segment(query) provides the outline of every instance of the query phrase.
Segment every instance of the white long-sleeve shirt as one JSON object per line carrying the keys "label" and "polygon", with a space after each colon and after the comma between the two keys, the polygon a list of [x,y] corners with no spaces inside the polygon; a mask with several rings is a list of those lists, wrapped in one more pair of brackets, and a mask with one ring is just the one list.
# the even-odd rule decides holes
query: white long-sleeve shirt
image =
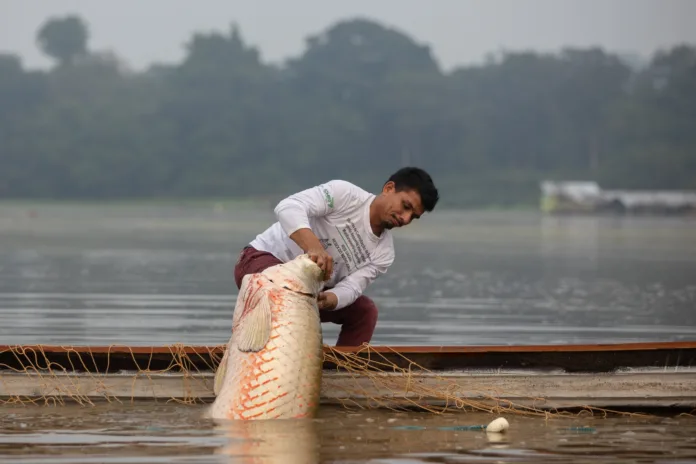
{"label": "white long-sleeve shirt", "polygon": [[325,284],[325,288],[336,294],[338,302],[336,309],[341,309],[353,303],[378,276],[387,272],[394,260],[395,253],[391,231],[385,229],[380,236],[376,236],[371,229],[369,211],[374,195],[347,181],[333,180],[292,195],[279,202],[274,211],[278,220],[249,243],[258,250],[269,252],[285,263],[304,252],[289,236],[300,228],[310,228],[333,258],[333,273]]}

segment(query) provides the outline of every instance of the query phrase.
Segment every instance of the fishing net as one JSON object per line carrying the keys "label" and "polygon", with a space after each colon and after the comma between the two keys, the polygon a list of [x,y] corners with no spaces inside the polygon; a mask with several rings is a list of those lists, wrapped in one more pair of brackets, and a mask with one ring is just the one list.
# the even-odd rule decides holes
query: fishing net
{"label": "fishing net", "polygon": [[[225,345],[206,347],[177,344],[155,348],[119,346],[102,347],[22,345],[0,347],[0,404],[64,405],[69,402],[93,406],[96,402],[173,401],[185,404],[211,403],[214,399],[213,387],[215,371],[224,353]],[[545,398],[526,397],[516,391],[506,391],[505,381],[498,385],[487,375],[487,381],[479,382],[477,376],[430,370],[414,362],[401,353],[365,345],[357,350],[346,350],[325,346],[324,374],[322,380],[322,402],[341,404],[347,408],[386,408],[396,410],[413,409],[435,413],[454,411],[481,411],[499,414],[519,414],[545,416],[567,413],[545,406]],[[620,412],[579,405],[582,411],[605,414]]]}
{"label": "fishing net", "polygon": [[[547,406],[547,398],[528,396],[520,392],[506,388],[502,377],[495,375],[475,375],[459,372],[438,372],[426,368],[393,349],[377,350],[366,344],[356,352],[340,350],[325,346],[325,359],[336,367],[337,376],[324,376],[324,393],[327,398],[348,408],[383,408],[395,410],[418,410],[436,413],[475,411],[502,415],[514,414],[543,417],[590,414],[644,415],[639,413],[620,411],[580,404],[560,409]],[[395,357],[401,360],[398,364],[393,361]]]}
{"label": "fishing net", "polygon": [[122,346],[116,345],[104,347],[23,345],[8,346],[0,348],[0,404],[40,404],[61,405],[71,402],[91,406],[98,401],[120,402],[141,400],[170,401],[193,404],[214,399],[212,388],[215,371],[222,357],[224,345],[205,347],[174,344],[155,348]]}

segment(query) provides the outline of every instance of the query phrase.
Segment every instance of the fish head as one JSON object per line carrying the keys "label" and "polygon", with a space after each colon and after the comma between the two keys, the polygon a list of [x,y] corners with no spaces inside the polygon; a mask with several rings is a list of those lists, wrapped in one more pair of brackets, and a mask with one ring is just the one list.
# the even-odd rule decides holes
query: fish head
{"label": "fish head", "polygon": [[316,296],[319,294],[323,284],[323,271],[306,253],[298,256],[294,259],[286,263],[287,268],[295,275],[295,280],[294,290]]}
{"label": "fish head", "polygon": [[323,276],[323,271],[307,254],[303,254],[285,263],[273,266],[262,272],[279,285],[292,291],[308,295],[316,298],[324,285]]}

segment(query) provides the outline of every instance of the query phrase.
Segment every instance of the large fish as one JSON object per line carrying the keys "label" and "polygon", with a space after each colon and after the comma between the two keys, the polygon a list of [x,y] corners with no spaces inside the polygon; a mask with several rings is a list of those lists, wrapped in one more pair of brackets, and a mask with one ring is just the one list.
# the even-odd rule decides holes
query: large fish
{"label": "large fish", "polygon": [[215,419],[250,420],[314,417],[319,403],[323,359],[321,326],[317,303],[317,297],[322,285],[322,269],[306,255],[301,255],[291,261],[270,267],[259,273],[247,275],[243,278],[233,315],[232,334],[216,374],[214,389],[216,397],[207,415]]}

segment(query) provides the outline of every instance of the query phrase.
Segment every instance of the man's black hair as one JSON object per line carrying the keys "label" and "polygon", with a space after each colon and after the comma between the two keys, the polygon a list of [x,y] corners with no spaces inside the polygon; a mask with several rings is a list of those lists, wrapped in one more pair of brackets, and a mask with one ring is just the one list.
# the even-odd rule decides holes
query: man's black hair
{"label": "man's black hair", "polygon": [[404,167],[392,174],[388,180],[394,182],[396,191],[413,190],[417,191],[420,195],[422,204],[425,210],[429,212],[433,210],[439,199],[439,193],[433,182],[432,178],[427,172],[420,168],[414,167]]}

